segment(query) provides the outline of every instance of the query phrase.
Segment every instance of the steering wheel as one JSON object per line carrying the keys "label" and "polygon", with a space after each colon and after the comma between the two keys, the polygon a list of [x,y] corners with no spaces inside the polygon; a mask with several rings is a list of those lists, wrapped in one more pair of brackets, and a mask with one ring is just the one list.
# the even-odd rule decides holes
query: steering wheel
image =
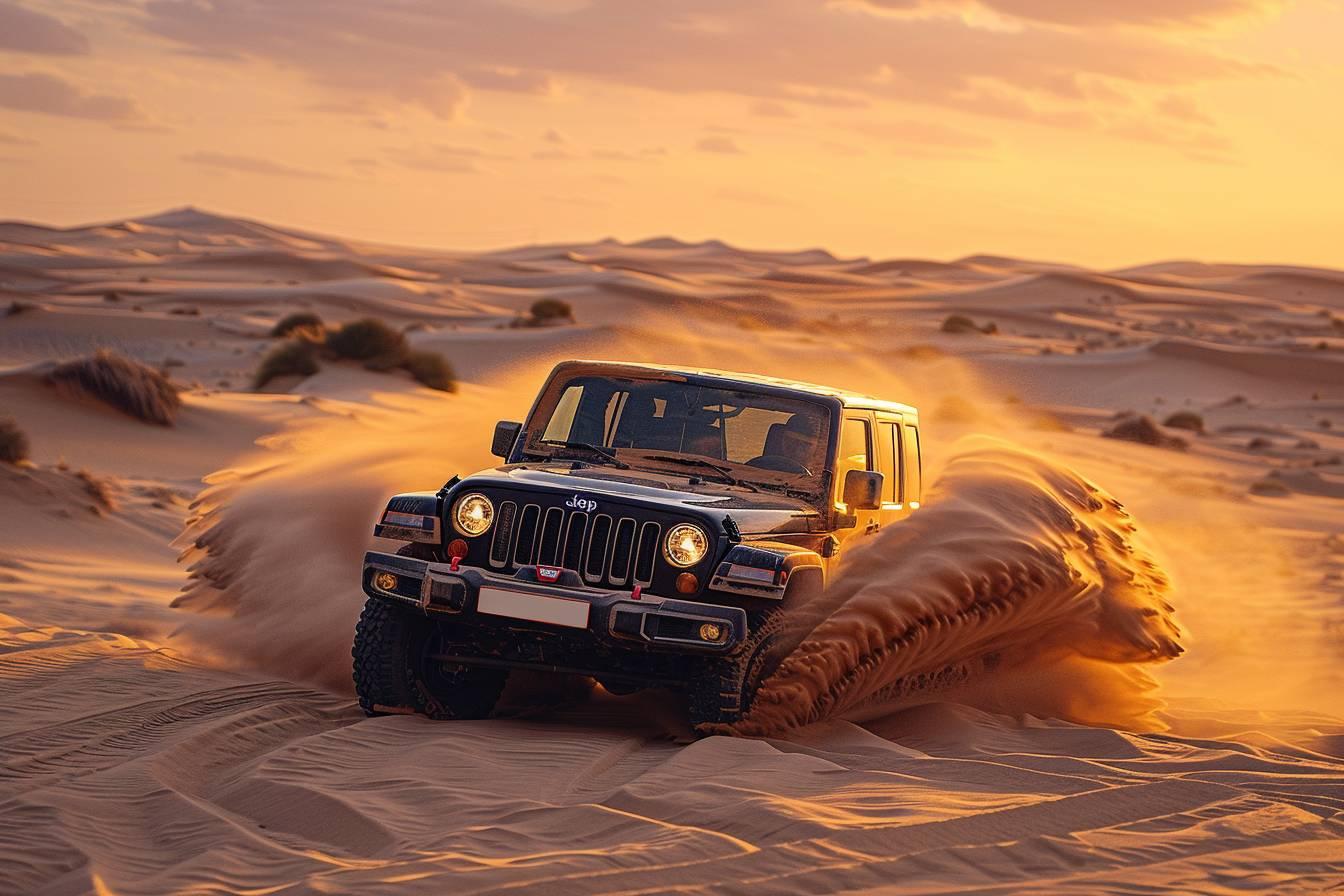
{"label": "steering wheel", "polygon": [[813,474],[806,466],[794,459],[783,455],[762,455],[747,461],[745,465],[780,472],[803,474],[809,476]]}

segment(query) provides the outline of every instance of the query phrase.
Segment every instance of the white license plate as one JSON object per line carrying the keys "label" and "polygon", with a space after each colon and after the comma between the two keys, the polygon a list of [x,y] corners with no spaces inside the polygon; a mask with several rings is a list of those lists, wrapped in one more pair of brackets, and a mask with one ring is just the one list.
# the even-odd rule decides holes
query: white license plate
{"label": "white license plate", "polygon": [[588,627],[590,604],[585,601],[549,597],[482,586],[478,596],[478,611],[487,614],[569,627],[584,628]]}

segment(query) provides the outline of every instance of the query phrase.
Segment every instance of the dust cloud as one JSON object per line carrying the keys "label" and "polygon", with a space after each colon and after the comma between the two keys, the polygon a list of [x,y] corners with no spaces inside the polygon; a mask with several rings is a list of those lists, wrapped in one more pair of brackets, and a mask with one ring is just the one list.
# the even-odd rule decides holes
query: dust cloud
{"label": "dust cloud", "polygon": [[1143,545],[1134,521],[1118,500],[1057,462],[989,437],[971,437],[957,444],[920,512],[853,548],[817,606],[796,610],[810,628],[794,636],[800,642],[762,687],[739,732],[771,734],[853,710],[870,717],[933,699],[957,699],[1015,714],[1029,713],[1126,728],[1156,727],[1153,682],[1136,667],[1182,653],[1166,575]]}

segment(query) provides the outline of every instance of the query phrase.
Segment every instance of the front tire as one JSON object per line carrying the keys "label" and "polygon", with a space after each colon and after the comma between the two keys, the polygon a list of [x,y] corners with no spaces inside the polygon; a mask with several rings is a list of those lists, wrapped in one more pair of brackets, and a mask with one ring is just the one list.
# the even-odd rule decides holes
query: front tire
{"label": "front tire", "polygon": [[780,609],[774,609],[762,614],[741,648],[732,655],[718,659],[703,677],[692,683],[687,697],[690,722],[698,735],[731,734],[731,726],[738,722],[750,711],[758,685],[772,674],[791,647],[791,640],[785,636],[786,614]]}
{"label": "front tire", "polygon": [[750,712],[760,683],[771,676],[819,620],[825,609],[820,600],[824,585],[820,572],[808,570],[796,574],[784,599],[776,604],[748,611],[749,634],[742,646],[732,654],[716,660],[703,677],[692,683],[688,693],[688,705],[690,722],[698,735],[735,734],[733,726]]}
{"label": "front tire", "polygon": [[444,641],[441,623],[377,598],[368,598],[358,623],[352,651],[354,683],[360,706],[367,715],[420,713],[436,719],[476,719],[488,717],[500,697],[508,674],[504,671],[468,667],[434,659]]}

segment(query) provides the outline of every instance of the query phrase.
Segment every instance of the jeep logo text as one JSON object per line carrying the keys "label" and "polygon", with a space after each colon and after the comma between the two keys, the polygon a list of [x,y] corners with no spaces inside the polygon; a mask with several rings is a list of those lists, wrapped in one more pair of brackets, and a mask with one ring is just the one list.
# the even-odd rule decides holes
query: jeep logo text
{"label": "jeep logo text", "polygon": [[591,512],[597,508],[597,501],[584,498],[576,494],[564,505],[570,508],[587,512]]}

